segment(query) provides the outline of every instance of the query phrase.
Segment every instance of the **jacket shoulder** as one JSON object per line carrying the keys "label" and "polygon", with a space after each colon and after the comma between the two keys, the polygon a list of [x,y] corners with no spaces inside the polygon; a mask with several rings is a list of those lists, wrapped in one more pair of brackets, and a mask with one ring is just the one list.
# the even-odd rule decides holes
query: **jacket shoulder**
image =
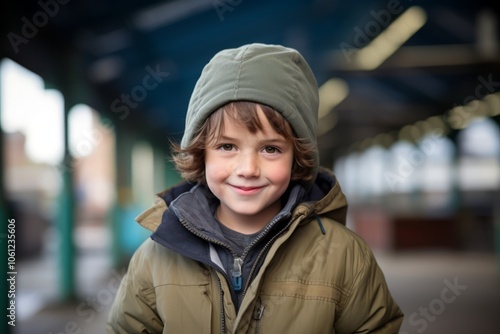
{"label": "jacket shoulder", "polygon": [[326,244],[335,249],[337,253],[353,252],[361,257],[371,256],[372,252],[366,241],[352,230],[341,223],[329,217],[322,216],[318,216],[303,227],[312,231],[315,236],[311,236],[314,242],[321,242]]}
{"label": "jacket shoulder", "polygon": [[290,239],[289,247],[286,247],[287,256],[297,259],[306,254],[310,257],[312,262],[310,275],[318,275],[318,279],[330,277],[336,286],[340,287],[344,293],[345,301],[356,290],[359,283],[359,279],[368,272],[378,269],[378,265],[368,244],[352,230],[340,223],[330,218],[318,216],[307,224],[304,224],[295,231]]}
{"label": "jacket shoulder", "polygon": [[182,285],[199,284],[200,280],[205,281],[207,270],[203,265],[196,261],[179,254],[148,238],[136,251],[131,259],[128,272],[132,275],[136,275],[137,280],[150,288],[168,284]]}
{"label": "jacket shoulder", "polygon": [[369,245],[359,236],[347,227],[329,219],[324,219],[325,236],[330,235],[330,265],[336,267],[337,273],[342,273],[341,279],[345,295],[339,306],[338,320],[336,326],[341,332],[356,332],[361,329],[371,332],[397,332],[402,320],[402,313],[398,306],[392,298],[383,274]]}

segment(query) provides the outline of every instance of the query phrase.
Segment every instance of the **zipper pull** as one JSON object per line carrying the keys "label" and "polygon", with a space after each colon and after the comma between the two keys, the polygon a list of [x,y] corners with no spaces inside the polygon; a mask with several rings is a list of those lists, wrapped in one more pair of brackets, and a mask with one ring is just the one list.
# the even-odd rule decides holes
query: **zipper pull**
{"label": "zipper pull", "polygon": [[256,320],[260,320],[262,319],[265,307],[265,305],[260,305],[259,307],[255,309],[254,314],[254,319]]}
{"label": "zipper pull", "polygon": [[242,275],[241,268],[243,261],[241,258],[235,257],[237,258],[234,258],[232,275],[233,279],[233,286],[235,291],[241,291],[242,287]]}

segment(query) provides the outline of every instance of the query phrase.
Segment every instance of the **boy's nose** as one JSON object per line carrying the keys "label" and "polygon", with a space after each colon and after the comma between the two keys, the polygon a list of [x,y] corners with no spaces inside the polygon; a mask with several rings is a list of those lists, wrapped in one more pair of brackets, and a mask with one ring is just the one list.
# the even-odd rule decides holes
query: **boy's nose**
{"label": "boy's nose", "polygon": [[237,169],[237,173],[239,176],[248,177],[258,177],[260,172],[258,164],[258,158],[255,154],[251,153],[247,153],[245,154],[241,154],[239,161],[239,163]]}

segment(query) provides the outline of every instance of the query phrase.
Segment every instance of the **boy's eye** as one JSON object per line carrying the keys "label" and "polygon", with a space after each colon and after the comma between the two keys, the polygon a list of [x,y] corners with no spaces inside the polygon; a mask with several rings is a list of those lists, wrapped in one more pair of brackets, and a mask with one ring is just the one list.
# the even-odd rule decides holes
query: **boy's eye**
{"label": "boy's eye", "polygon": [[264,149],[265,153],[272,154],[278,153],[280,152],[278,148],[271,146],[266,146]]}
{"label": "boy's eye", "polygon": [[235,147],[231,144],[222,144],[224,145],[220,145],[219,148],[220,149],[224,151],[230,151]]}

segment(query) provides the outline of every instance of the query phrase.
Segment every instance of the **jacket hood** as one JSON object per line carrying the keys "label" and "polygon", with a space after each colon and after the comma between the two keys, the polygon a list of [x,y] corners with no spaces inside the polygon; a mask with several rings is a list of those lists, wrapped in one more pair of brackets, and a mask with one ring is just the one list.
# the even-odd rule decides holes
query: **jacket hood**
{"label": "jacket hood", "polygon": [[347,200],[341,189],[341,188],[334,174],[328,170],[320,167],[318,175],[308,195],[315,215],[328,217],[345,226],[346,224],[346,218],[348,205]]}
{"label": "jacket hood", "polygon": [[[307,62],[298,51],[278,45],[250,44],[237,48],[224,50],[216,54],[204,68],[195,86],[189,102],[186,118],[185,131],[180,145],[185,148],[189,145],[195,133],[210,114],[231,101],[249,101],[266,105],[281,113],[290,124],[297,135],[308,140],[317,148],[316,133],[319,103],[317,82]],[[316,155],[315,167],[313,169],[313,180],[318,170],[320,158]]]}
{"label": "jacket hood", "polygon": [[[307,216],[315,215],[328,217],[344,225],[346,224],[347,202],[345,197],[333,173],[325,169],[321,168],[314,183],[304,198],[303,203],[298,205],[294,210],[294,214],[299,211]],[[166,212],[170,203],[180,195],[191,190],[196,184],[190,183],[183,181],[177,185],[158,194],[153,205],[138,216],[136,220],[141,226],[153,232],[157,230],[162,221],[164,213]],[[307,224],[307,221],[302,222]]]}

